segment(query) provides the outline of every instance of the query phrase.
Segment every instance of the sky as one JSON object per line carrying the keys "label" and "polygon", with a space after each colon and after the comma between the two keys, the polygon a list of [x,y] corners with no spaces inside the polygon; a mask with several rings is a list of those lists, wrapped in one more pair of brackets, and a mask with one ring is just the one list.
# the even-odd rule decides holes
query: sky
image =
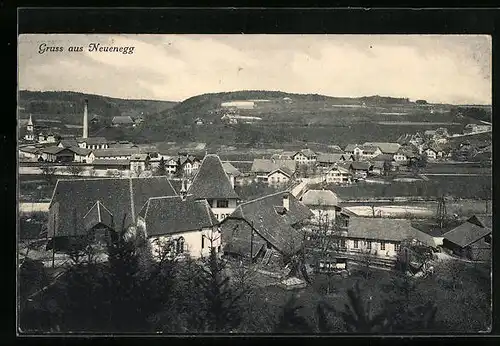
{"label": "sky", "polygon": [[[31,34],[18,36],[18,86],[20,90],[49,91],[73,91],[122,98],[179,101],[204,93],[243,90],[276,90],[295,93],[312,93],[342,97],[355,97],[375,95],[424,99],[429,102],[461,104],[492,104],[492,50],[491,37],[486,35],[231,35],[134,35]],[[90,43],[98,43],[102,46],[134,47],[133,54],[124,54],[117,52],[88,52]],[[46,52],[40,55],[41,44],[52,47],[63,47],[64,52]],[[82,52],[69,52],[69,47],[84,47]]]}

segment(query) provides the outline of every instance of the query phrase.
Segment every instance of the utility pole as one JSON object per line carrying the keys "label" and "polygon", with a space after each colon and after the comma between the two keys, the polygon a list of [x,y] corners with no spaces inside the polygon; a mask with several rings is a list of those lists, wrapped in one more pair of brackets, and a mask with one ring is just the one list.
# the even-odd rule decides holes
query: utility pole
{"label": "utility pole", "polygon": [[251,225],[251,242],[250,247],[251,263],[253,263],[253,246],[254,230],[254,224],[252,220]]}
{"label": "utility pole", "polygon": [[443,229],[444,225],[446,218],[447,214],[445,201],[444,196],[441,196],[438,200],[437,219],[438,219],[439,227]]}

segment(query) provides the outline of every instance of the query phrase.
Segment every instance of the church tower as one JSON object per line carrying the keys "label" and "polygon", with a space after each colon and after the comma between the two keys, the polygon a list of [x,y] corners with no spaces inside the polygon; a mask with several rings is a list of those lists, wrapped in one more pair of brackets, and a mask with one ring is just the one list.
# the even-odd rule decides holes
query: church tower
{"label": "church tower", "polygon": [[26,139],[24,140],[33,141],[34,139],[34,128],[32,120],[31,113],[30,115],[26,130],[28,130],[27,131],[24,138]]}

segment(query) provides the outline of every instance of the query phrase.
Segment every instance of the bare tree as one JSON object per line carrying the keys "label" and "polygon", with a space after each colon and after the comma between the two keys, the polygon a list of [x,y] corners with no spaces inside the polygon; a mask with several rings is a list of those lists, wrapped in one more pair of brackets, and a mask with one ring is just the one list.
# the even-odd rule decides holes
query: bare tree
{"label": "bare tree", "polygon": [[45,180],[50,184],[54,183],[55,178],[56,168],[53,166],[47,163],[45,163],[41,165],[42,174]]}
{"label": "bare tree", "polygon": [[83,173],[83,169],[82,166],[76,165],[69,165],[66,169],[66,171],[70,174],[74,176],[78,176]]}

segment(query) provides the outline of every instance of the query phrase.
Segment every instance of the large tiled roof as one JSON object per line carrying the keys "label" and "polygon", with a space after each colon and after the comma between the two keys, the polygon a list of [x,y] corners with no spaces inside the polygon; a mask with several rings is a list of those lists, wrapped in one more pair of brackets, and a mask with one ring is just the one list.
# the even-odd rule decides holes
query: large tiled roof
{"label": "large tiled roof", "polygon": [[339,201],[339,200],[336,194],[330,190],[308,190],[302,197],[302,203],[308,206],[337,206]]}
{"label": "large tiled roof", "polygon": [[77,139],[78,144],[79,143],[83,143],[84,142],[90,145],[104,144],[108,143],[107,139],[104,137],[93,137],[83,138],[81,137]]}
{"label": "large tiled roof", "polygon": [[345,152],[350,152],[354,151],[355,148],[361,148],[361,146],[357,144],[348,144],[345,148]]}
{"label": "large tiled roof", "polygon": [[399,143],[379,142],[366,142],[362,145],[367,146],[372,146],[377,147],[385,154],[393,154],[397,153],[398,149],[400,148],[400,144]]}
{"label": "large tiled roof", "polygon": [[310,158],[316,156],[316,153],[310,149],[308,147],[307,149],[303,149],[296,153],[294,156],[300,153],[302,153],[305,157]]}
{"label": "large tiled roof", "polygon": [[60,144],[64,147],[77,147],[78,145],[76,139],[64,139],[59,142],[59,144]]}
{"label": "large tiled roof", "polygon": [[70,147],[69,149],[75,153],[81,156],[88,156],[92,151],[91,149],[81,148],[77,146],[75,147]]}
{"label": "large tiled roof", "polygon": [[259,159],[254,159],[251,169],[252,173],[269,173],[277,169],[284,168],[289,172],[293,174],[296,170],[296,165],[297,165],[296,161],[287,159],[283,160]]}
{"label": "large tiled roof", "polygon": [[333,170],[338,170],[340,173],[347,174],[349,173],[348,164],[346,163],[344,164],[340,164],[331,166],[326,172],[327,173]]}
{"label": "large tiled roof", "polygon": [[369,162],[365,161],[354,161],[350,163],[349,167],[352,167],[352,169],[357,170],[369,170],[370,166],[371,166]]}
{"label": "large tiled roof", "polygon": [[332,154],[319,154],[317,158],[317,161],[320,163],[324,163],[331,164],[339,162],[343,160],[344,159],[344,155],[340,153],[336,153]]}
{"label": "large tiled roof", "polygon": [[96,157],[104,157],[123,156],[131,156],[134,154],[140,153],[140,150],[137,148],[114,148],[112,149],[97,149],[93,152]]}
{"label": "large tiled roof", "polygon": [[62,151],[67,149],[68,148],[63,148],[55,146],[49,146],[51,147],[47,147],[42,150],[43,153],[54,154],[54,155],[60,153]]}
{"label": "large tiled roof", "polygon": [[393,155],[389,154],[379,154],[371,159],[371,161],[393,161]]}
{"label": "large tiled roof", "polygon": [[373,145],[363,145],[362,147],[363,153],[375,153],[377,151],[378,147]]}
{"label": "large tiled roof", "polygon": [[412,239],[417,239],[419,231],[413,227],[410,220],[404,219],[374,218],[350,216],[347,236],[355,238],[391,241],[400,241]]}
{"label": "large tiled roof", "polygon": [[[277,249],[283,253],[298,251],[302,242],[302,231],[296,229],[292,226],[313,216],[312,212],[305,205],[299,201],[290,192],[279,192],[274,194],[268,195],[239,205],[227,220],[233,218],[246,220],[255,230],[261,236],[273,245]],[[283,196],[288,194],[290,210],[280,216],[275,207],[283,207]],[[226,241],[230,242],[230,232],[226,232]],[[224,221],[221,226],[223,230],[223,238],[224,236]]]}
{"label": "large tiled roof", "polygon": [[200,167],[190,187],[188,192],[196,198],[211,199],[216,199],[239,198],[232,186],[229,178],[225,172],[220,159],[217,155],[209,154],[204,158]]}
{"label": "large tiled roof", "polygon": [[150,178],[98,178],[92,179],[58,180],[55,187],[49,210],[49,236],[53,235],[56,228],[56,236],[83,235],[86,231],[83,218],[98,201],[113,215],[113,221],[117,229],[121,228],[123,222],[125,219],[125,227],[129,225],[150,197],[168,196],[177,195],[167,177],[152,177]]}
{"label": "large tiled roof", "polygon": [[224,162],[223,165],[224,171],[228,174],[230,174],[236,177],[241,175],[241,172],[230,163],[228,162]]}
{"label": "large tiled roof", "polygon": [[465,247],[479,240],[492,232],[491,225],[491,218],[488,222],[488,218],[484,218],[480,222],[478,217],[472,217],[464,223],[444,234],[443,238],[449,241],[460,246],[461,247]]}
{"label": "large tiled roof", "polygon": [[146,220],[146,228],[148,236],[165,235],[182,232],[200,230],[204,228],[208,228],[219,224],[206,200],[196,200],[188,196],[187,200],[183,200],[178,196],[158,197],[150,198],[139,214]]}

